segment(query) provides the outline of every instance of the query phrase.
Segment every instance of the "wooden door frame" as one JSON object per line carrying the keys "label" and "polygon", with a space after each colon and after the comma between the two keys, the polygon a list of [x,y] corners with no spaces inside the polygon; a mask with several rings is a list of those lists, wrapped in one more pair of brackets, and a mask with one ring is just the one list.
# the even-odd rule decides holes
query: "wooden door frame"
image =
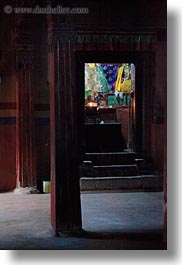
{"label": "wooden door frame", "polygon": [[[82,228],[81,209],[79,181],[79,167],[83,160],[84,150],[84,102],[83,73],[81,65],[89,59],[88,57],[80,57],[81,54],[88,54],[91,50],[97,52],[96,57],[91,61],[98,61],[98,53],[101,55],[104,51],[113,58],[113,53],[117,54],[122,51],[124,56],[118,60],[122,61],[133,62],[140,67],[139,60],[136,64],[132,56],[133,53],[139,54],[138,48],[141,39],[145,40],[147,34],[147,40],[152,39],[151,46],[145,43],[145,48],[149,50],[155,48],[152,41],[156,38],[150,32],[143,35],[144,38],[140,38],[141,33],[128,33],[120,31],[113,31],[113,28],[107,29],[102,27],[95,30],[87,27],[68,25],[64,27],[59,21],[50,20],[48,31],[49,37],[50,78],[50,107],[51,141],[51,186],[52,190],[51,195],[51,220],[52,226],[56,234],[66,232],[74,233]],[[128,42],[129,48],[125,43],[126,38],[132,42]],[[141,78],[137,80],[137,87],[141,87],[138,82]],[[136,135],[138,140],[140,135]],[[141,148],[140,143],[137,148]],[[106,61],[103,56],[102,60]],[[137,119],[140,121],[141,117]]]}
{"label": "wooden door frame", "polygon": [[[156,54],[145,52],[113,52],[107,51],[101,52],[95,51],[89,52],[85,52],[79,52],[75,53],[76,67],[76,74],[77,98],[79,103],[78,106],[78,112],[80,116],[80,123],[82,123],[81,129],[81,138],[82,146],[84,146],[84,132],[83,134],[84,115],[84,63],[89,62],[93,62],[105,63],[106,61],[110,63],[124,63],[122,62],[130,63],[134,63],[136,70],[136,88],[135,92],[136,102],[136,118],[135,122],[136,126],[134,129],[134,151],[143,154],[147,156],[151,153],[150,147],[151,131],[150,124],[152,113],[151,108],[152,102],[151,90],[148,85],[145,90],[144,84],[143,75],[145,71],[143,68],[145,58],[148,57],[152,59]],[[144,136],[144,131],[148,125],[149,128]],[[147,83],[152,83],[149,79]],[[146,100],[147,104],[143,105]],[[142,107],[145,106],[145,109]],[[143,111],[145,114],[144,116]],[[154,87],[151,88],[154,89]]]}

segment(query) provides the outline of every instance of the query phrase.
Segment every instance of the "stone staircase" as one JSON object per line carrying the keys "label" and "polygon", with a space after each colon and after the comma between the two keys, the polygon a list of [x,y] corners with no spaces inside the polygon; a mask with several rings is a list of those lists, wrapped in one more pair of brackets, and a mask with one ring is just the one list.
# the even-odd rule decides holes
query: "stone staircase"
{"label": "stone staircase", "polygon": [[144,159],[139,156],[134,152],[122,151],[124,152],[116,152],[94,153],[85,153],[85,159],[80,169],[80,177],[81,175],[80,183],[80,187],[81,191],[104,190],[158,190],[162,190],[162,177],[147,166]]}

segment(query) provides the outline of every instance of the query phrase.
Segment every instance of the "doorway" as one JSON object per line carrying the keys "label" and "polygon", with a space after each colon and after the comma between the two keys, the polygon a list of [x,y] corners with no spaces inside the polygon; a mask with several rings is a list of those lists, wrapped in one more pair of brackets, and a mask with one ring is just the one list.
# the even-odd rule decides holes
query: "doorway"
{"label": "doorway", "polygon": [[85,147],[87,152],[111,152],[132,151],[134,150],[134,135],[135,113],[135,65],[131,63],[84,63],[84,69],[85,81],[84,85],[85,113]]}
{"label": "doorway", "polygon": [[[143,102],[149,93],[146,83],[150,82],[144,75],[144,58],[145,53],[137,52],[130,53],[128,52],[102,52],[76,52],[76,91],[78,103],[77,106],[77,112],[79,116],[80,126],[80,143],[83,156],[86,149],[93,151],[96,146],[97,151],[109,151],[109,148],[114,147],[114,137],[110,137],[113,141],[108,148],[109,142],[106,138],[104,147],[97,144],[100,138],[89,137],[93,130],[95,131],[94,127],[107,127],[110,122],[120,123],[121,128],[120,141],[120,146],[116,142],[114,151],[130,150],[135,152],[142,153],[147,149],[145,146],[146,138],[150,139],[150,130],[144,133],[144,128],[146,128],[146,122],[151,119],[145,116],[150,114],[149,108],[150,108],[149,104],[143,105]],[[132,83],[132,89],[127,93],[119,93],[114,86],[117,80],[117,74],[115,76],[116,80],[110,82],[110,89],[104,93],[101,91],[91,91],[88,86],[85,90],[85,71],[89,64],[92,66],[98,64],[102,66],[103,68],[108,66],[116,68],[116,73],[120,67],[123,66],[129,67],[131,71],[131,64],[135,70],[136,74]],[[88,124],[91,125],[88,130],[87,130]],[[124,70],[122,78],[124,81]],[[85,134],[85,129],[88,133],[89,134]],[[107,136],[101,133],[103,137]],[[124,118],[125,122],[121,123]],[[101,126],[95,126],[99,124]],[[87,138],[85,142],[85,137]]]}
{"label": "doorway", "polygon": [[[127,177],[137,177],[138,173],[137,167],[133,163],[136,154],[143,155],[146,157],[150,154],[150,135],[151,105],[152,99],[151,94],[153,81],[151,81],[153,77],[151,73],[153,58],[152,54],[136,52],[132,53],[124,52],[80,52],[76,54],[77,95],[79,104],[77,105],[81,123],[80,140],[82,148],[82,161],[84,161],[84,165],[80,172],[81,183],[91,182],[97,180],[97,187],[101,188],[96,191],[87,185],[87,190],[81,192],[82,197],[87,196],[83,192],[96,194],[99,192],[104,196],[105,191],[102,186],[105,180],[108,188],[110,186],[117,188],[114,183],[122,177],[127,181]],[[116,84],[118,80],[118,73],[121,70],[120,81],[129,80],[130,84],[127,91],[119,91]],[[114,68],[116,72],[114,80],[109,80],[109,75]],[[116,199],[117,195],[112,197],[112,187],[107,196]],[[83,211],[82,216],[83,223],[85,226],[85,214]],[[101,80],[99,80],[99,74],[105,73]],[[145,130],[147,124],[150,126]],[[130,71],[133,70],[132,77]],[[129,192],[132,192],[132,186]],[[100,72],[97,76],[97,71]]]}

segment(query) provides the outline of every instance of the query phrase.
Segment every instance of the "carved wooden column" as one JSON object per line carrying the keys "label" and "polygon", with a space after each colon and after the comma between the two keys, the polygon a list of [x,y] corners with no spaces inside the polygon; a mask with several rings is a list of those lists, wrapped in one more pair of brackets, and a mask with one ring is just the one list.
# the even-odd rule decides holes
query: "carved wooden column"
{"label": "carved wooden column", "polygon": [[31,20],[27,21],[21,20],[22,25],[18,28],[17,37],[16,57],[17,73],[17,116],[16,114],[17,122],[17,153],[17,187],[20,188],[28,187],[32,187],[36,186],[35,165],[35,159],[34,136],[34,118],[33,99],[32,76],[32,60],[33,52],[32,35],[30,25]]}
{"label": "carved wooden column", "polygon": [[49,44],[50,48],[49,52],[50,64],[50,99],[51,125],[51,207],[51,220],[52,226],[56,234],[60,233],[74,233],[80,231],[82,226],[81,221],[80,189],[79,188],[79,165],[80,161],[79,142],[79,122],[77,110],[79,102],[77,102],[76,91],[76,85],[74,73],[74,46],[73,35],[70,29],[62,29],[61,26],[54,24],[49,29]]}

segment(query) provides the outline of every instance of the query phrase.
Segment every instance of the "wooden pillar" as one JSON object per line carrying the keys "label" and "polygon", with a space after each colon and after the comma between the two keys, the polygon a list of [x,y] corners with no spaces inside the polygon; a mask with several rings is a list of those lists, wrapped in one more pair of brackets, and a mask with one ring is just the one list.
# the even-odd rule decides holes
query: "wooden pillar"
{"label": "wooden pillar", "polygon": [[74,56],[74,45],[72,32],[64,30],[59,27],[55,29],[53,25],[49,30],[49,45],[50,73],[50,97],[51,141],[51,220],[52,226],[56,234],[61,233],[74,233],[80,231],[82,227],[81,216],[80,192],[79,183],[79,165],[80,161],[79,144],[79,122],[77,110],[77,94],[76,90]]}
{"label": "wooden pillar", "polygon": [[18,75],[17,98],[17,187],[31,187],[36,186],[35,172],[34,151],[34,130],[33,107],[32,97],[31,76],[31,62],[20,61],[18,64]]}
{"label": "wooden pillar", "polygon": [[16,93],[17,97],[16,99],[17,103],[16,124],[16,151],[17,177],[17,188],[34,187],[36,186],[35,165],[35,158],[34,135],[34,114],[33,99],[32,76],[32,61],[33,51],[31,26],[31,19],[27,20],[22,20],[20,25],[17,31],[16,56],[17,82],[17,89]]}

